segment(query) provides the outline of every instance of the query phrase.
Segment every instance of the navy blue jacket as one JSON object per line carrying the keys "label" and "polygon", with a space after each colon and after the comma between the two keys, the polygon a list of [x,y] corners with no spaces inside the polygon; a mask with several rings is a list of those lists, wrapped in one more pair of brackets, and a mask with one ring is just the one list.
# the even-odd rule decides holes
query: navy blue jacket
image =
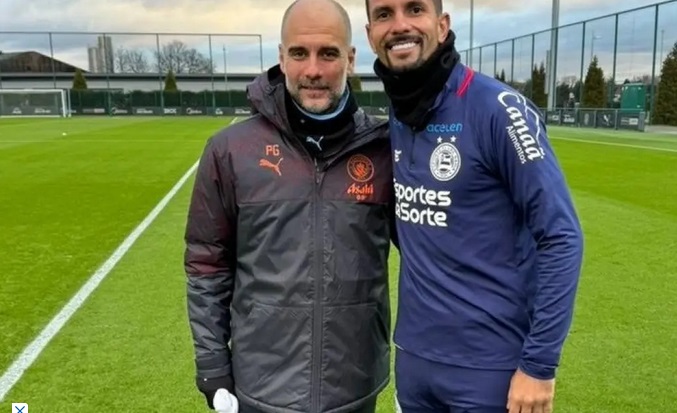
{"label": "navy blue jacket", "polygon": [[425,130],[415,131],[391,116],[390,122],[393,153],[398,232],[401,254],[401,265],[398,316],[394,340],[401,349],[431,360],[470,368],[502,370],[519,368],[533,377],[546,379],[554,377],[564,342],[570,328],[582,258],[583,238],[579,222],[564,176],[548,139],[544,121],[539,111],[529,100],[499,81],[475,72],[460,63],[455,67],[432,109],[434,114]]}

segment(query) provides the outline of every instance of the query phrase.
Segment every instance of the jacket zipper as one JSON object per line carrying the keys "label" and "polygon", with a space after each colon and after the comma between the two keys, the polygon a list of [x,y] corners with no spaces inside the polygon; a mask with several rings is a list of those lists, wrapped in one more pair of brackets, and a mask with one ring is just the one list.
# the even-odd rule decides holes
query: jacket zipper
{"label": "jacket zipper", "polygon": [[411,144],[409,152],[409,156],[408,169],[411,170],[415,165],[415,154],[416,136],[419,132],[418,128],[416,127],[411,127]]}
{"label": "jacket zipper", "polygon": [[322,334],[322,328],[323,318],[321,301],[323,296],[322,286],[323,270],[323,254],[324,246],[322,233],[321,216],[321,201],[320,191],[322,180],[322,173],[318,165],[316,158],[313,158],[315,167],[314,171],[313,220],[315,234],[314,237],[316,244],[314,249],[315,275],[315,292],[313,314],[312,366],[311,385],[312,390],[311,401],[311,412],[320,412],[321,379],[320,378],[322,364],[321,359],[323,343]]}
{"label": "jacket zipper", "polygon": [[[314,251],[315,295],[313,305],[313,320],[311,345],[312,349],[311,368],[311,411],[315,412],[320,411],[321,383],[320,379],[322,362],[322,350],[323,344],[322,335],[323,313],[322,315],[323,279],[323,258],[324,246],[322,230],[321,214],[322,210],[321,205],[321,189],[324,172],[320,170],[317,160],[302,144],[301,146],[303,151],[307,156],[313,160],[314,170],[314,181],[312,219],[315,240]],[[330,161],[326,161],[324,169],[328,169],[332,164],[356,148],[367,143],[362,143],[359,145],[350,145],[342,150],[339,154]]]}

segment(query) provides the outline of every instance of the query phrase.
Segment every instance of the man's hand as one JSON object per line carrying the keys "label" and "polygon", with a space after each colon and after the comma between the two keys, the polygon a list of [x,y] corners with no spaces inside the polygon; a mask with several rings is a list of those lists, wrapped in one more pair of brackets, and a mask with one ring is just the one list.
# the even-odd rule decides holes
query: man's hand
{"label": "man's hand", "polygon": [[239,408],[237,400],[234,394],[234,384],[231,376],[222,376],[224,377],[208,378],[210,379],[197,377],[196,382],[198,389],[202,392],[206,399],[209,408],[215,410],[219,413],[237,413]]}
{"label": "man's hand", "polygon": [[540,380],[529,376],[518,369],[511,379],[510,387],[508,395],[507,408],[510,413],[552,413],[553,407],[555,380]]}
{"label": "man's hand", "polygon": [[239,408],[239,404],[237,398],[227,390],[222,388],[217,390],[214,397],[213,404],[214,410],[218,413],[238,413]]}

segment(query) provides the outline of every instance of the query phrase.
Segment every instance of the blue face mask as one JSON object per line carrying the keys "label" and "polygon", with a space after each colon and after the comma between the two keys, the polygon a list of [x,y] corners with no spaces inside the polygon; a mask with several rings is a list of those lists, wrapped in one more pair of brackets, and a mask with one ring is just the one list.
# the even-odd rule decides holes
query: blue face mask
{"label": "blue face mask", "polygon": [[334,111],[324,114],[317,114],[311,113],[306,110],[299,105],[296,101],[292,99],[293,103],[299,110],[303,114],[308,117],[319,121],[332,119],[339,115],[344,109],[348,101],[349,95],[349,89],[346,85],[346,88],[339,102],[339,104]]}

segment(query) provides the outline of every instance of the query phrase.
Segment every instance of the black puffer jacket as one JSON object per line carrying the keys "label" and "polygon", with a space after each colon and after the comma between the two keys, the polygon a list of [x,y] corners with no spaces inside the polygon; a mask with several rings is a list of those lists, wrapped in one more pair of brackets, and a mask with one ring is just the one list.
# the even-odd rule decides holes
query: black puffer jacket
{"label": "black puffer jacket", "polygon": [[342,412],[357,408],[384,389],[389,379],[390,310],[388,288],[388,255],[391,236],[389,226],[393,194],[391,155],[386,122],[355,112],[355,133],[341,150],[318,165],[289,129],[284,104],[284,82],[272,72],[260,76],[247,91],[257,114],[218,133],[208,141],[199,166],[192,195],[186,233],[185,269],[188,276],[188,313],[195,346],[198,378],[232,375],[239,400],[267,412]]}

